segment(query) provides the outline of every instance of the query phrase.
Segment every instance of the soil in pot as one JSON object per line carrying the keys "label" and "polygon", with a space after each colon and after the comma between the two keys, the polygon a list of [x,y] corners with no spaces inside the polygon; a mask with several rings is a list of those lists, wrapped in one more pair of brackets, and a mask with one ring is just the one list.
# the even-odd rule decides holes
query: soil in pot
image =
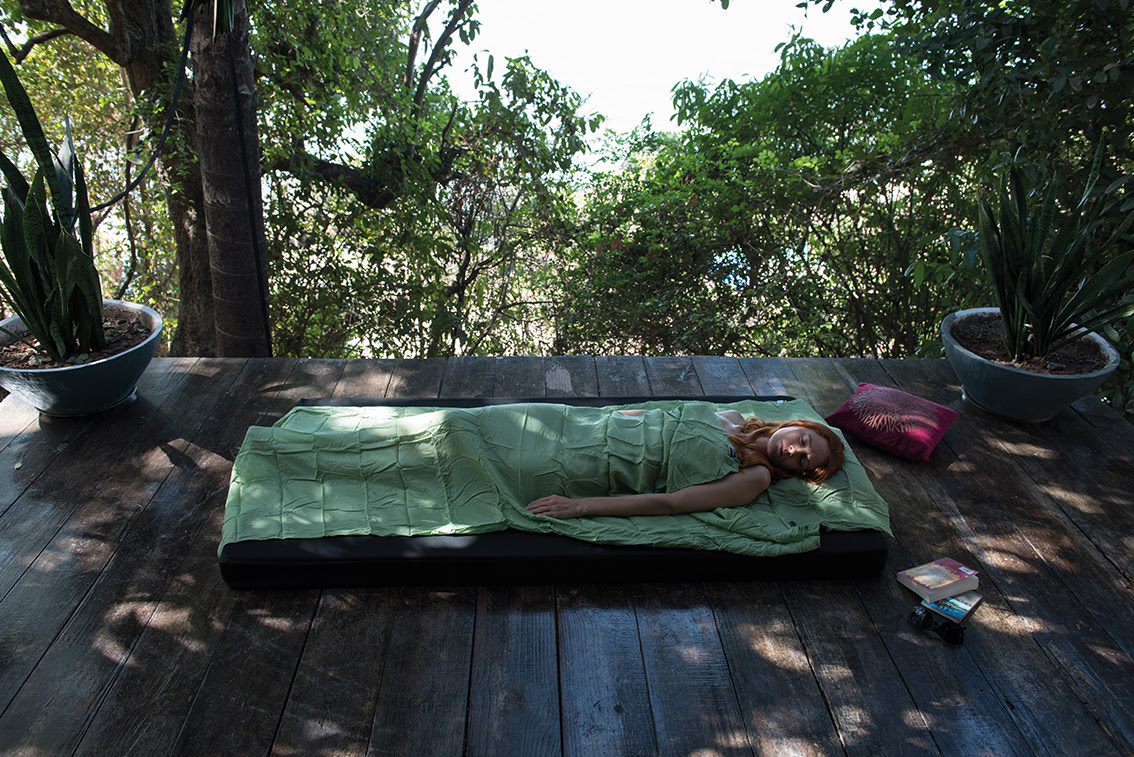
{"label": "soil in pot", "polygon": [[985,359],[1035,373],[1074,375],[1091,372],[1103,368],[1107,362],[1107,356],[1093,340],[1081,339],[1060,348],[1045,358],[1033,358],[1026,361],[1013,361],[1004,345],[1004,328],[998,313],[980,313],[959,318],[952,323],[950,330],[952,337],[964,348]]}
{"label": "soil in pot", "polygon": [[[0,346],[0,366],[17,369],[36,369],[65,367],[83,362],[93,362],[125,351],[145,341],[152,334],[152,329],[137,316],[121,318],[108,318],[103,324],[106,341],[106,348],[90,353],[87,360],[62,363],[54,362],[44,354],[33,350],[28,344],[18,341]],[[26,332],[13,332],[36,345],[35,340]]]}

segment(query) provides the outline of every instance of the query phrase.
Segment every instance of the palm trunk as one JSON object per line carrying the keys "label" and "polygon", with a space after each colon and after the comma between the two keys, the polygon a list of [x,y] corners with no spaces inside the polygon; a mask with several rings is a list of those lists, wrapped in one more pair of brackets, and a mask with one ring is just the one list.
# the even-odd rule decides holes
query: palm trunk
{"label": "palm trunk", "polygon": [[[211,24],[198,23],[191,44],[193,66],[198,158],[202,177],[218,356],[267,356],[271,354],[270,323],[268,315],[266,247],[261,190],[260,159],[253,80],[253,67],[248,38],[248,14],[244,0],[235,0],[236,22],[232,32],[212,40]],[[202,21],[211,16],[208,7],[201,12]]]}

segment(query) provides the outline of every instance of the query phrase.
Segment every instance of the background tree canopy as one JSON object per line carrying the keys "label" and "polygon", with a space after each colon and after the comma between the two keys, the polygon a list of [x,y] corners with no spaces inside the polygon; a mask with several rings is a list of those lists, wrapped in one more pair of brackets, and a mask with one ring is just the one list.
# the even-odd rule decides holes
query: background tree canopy
{"label": "background tree canopy", "polygon": [[[835,51],[798,37],[782,44],[779,68],[758,80],[675,85],[676,129],[657,130],[647,121],[628,134],[608,134],[598,167],[579,166],[601,121],[580,116],[580,96],[526,59],[501,60],[473,51],[480,24],[473,0],[283,0],[249,7],[249,50],[254,82],[275,355],[439,357],[458,354],[609,353],[939,357],[939,321],[953,309],[992,302],[971,252],[949,230],[972,228],[978,191],[1010,160],[1035,176],[1060,173],[1066,198],[1076,197],[1096,143],[1105,144],[1105,189],[1134,171],[1132,97],[1134,19],[1129,0],[994,2],[889,0],[855,18],[863,36]],[[96,201],[116,194],[151,148],[169,101],[175,54],[164,51],[165,68],[141,87],[136,64],[88,55],[90,41],[53,21],[32,20],[30,8],[55,4],[2,1],[0,11],[5,42],[46,123],[71,115]],[[194,135],[175,129],[163,155],[164,170],[100,218],[100,263],[109,292],[155,305],[173,321],[190,285],[177,257],[194,197],[181,166],[196,165]],[[1116,405],[1132,413],[1132,323],[1114,323],[1106,333],[1122,350],[1125,365],[1106,391]],[[115,13],[164,12],[159,2],[72,2],[96,26]],[[468,103],[454,96],[444,76],[456,66],[475,65],[479,95]],[[0,140],[12,144],[17,132],[3,113]]]}

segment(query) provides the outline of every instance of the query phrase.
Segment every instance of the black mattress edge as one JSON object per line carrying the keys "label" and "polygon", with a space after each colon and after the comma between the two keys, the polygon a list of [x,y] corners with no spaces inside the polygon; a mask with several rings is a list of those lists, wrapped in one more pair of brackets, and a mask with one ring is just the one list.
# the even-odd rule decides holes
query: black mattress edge
{"label": "black mattress edge", "polygon": [[555,396],[472,398],[461,397],[423,398],[304,398],[295,404],[299,406],[363,407],[370,406],[409,407],[474,407],[524,403],[555,403],[595,407],[614,406],[659,401],[671,401],[678,400],[707,402],[715,404],[726,404],[744,401],[788,401],[796,398],[788,395],[739,396],[735,395],[700,395],[687,397],[669,396],[629,396],[559,397]]}
{"label": "black mattress edge", "polygon": [[[536,584],[722,580],[731,581],[808,578],[868,578],[880,575],[888,556],[885,535],[876,531],[821,531],[819,548],[810,552],[767,557],[753,557],[715,551],[637,546],[596,544],[558,535],[509,531],[467,536],[350,536],[234,542],[225,545],[218,556],[222,578],[230,588],[329,588],[379,586],[530,585]],[[470,407],[528,402],[544,402],[600,406],[683,399],[724,404],[748,400],[783,401],[794,399],[787,395],[763,396],[714,395],[710,396],[475,398],[315,398],[300,400],[299,406],[363,406]]]}
{"label": "black mattress edge", "polygon": [[745,581],[763,579],[833,578],[870,578],[880,574],[886,562],[887,546],[883,533],[875,531],[821,532],[819,548],[808,552],[768,557],[753,557],[714,551],[622,545],[599,545],[559,535],[505,531],[469,536],[339,536],[322,538],[235,542],[225,545],[220,556],[221,575],[230,588],[325,588],[329,587],[592,583],[701,580]]}

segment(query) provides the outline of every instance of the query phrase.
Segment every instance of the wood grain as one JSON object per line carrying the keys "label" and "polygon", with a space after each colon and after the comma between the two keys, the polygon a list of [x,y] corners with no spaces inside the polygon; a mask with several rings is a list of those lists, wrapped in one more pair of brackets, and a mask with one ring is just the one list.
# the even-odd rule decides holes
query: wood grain
{"label": "wood grain", "polygon": [[[1010,425],[964,403],[955,376],[944,361],[710,357],[560,356],[374,361],[157,359],[146,372],[134,402],[93,419],[47,420],[11,398],[0,402],[0,752],[16,754],[239,754],[243,755],[512,754],[1128,754],[1134,751],[1134,543],[1134,428],[1096,401],[1081,400],[1046,424]],[[902,460],[852,438],[848,441],[890,507],[894,534],[885,571],[878,579],[743,582],[236,592],[220,580],[216,555],[231,463],[250,424],[271,424],[303,397],[520,397],[789,394],[828,414],[861,382],[896,387],[953,408],[961,415],[926,463]],[[980,569],[985,603],[969,622],[964,646],[953,647],[907,623],[916,598],[892,578],[902,568],[946,554]]]}

